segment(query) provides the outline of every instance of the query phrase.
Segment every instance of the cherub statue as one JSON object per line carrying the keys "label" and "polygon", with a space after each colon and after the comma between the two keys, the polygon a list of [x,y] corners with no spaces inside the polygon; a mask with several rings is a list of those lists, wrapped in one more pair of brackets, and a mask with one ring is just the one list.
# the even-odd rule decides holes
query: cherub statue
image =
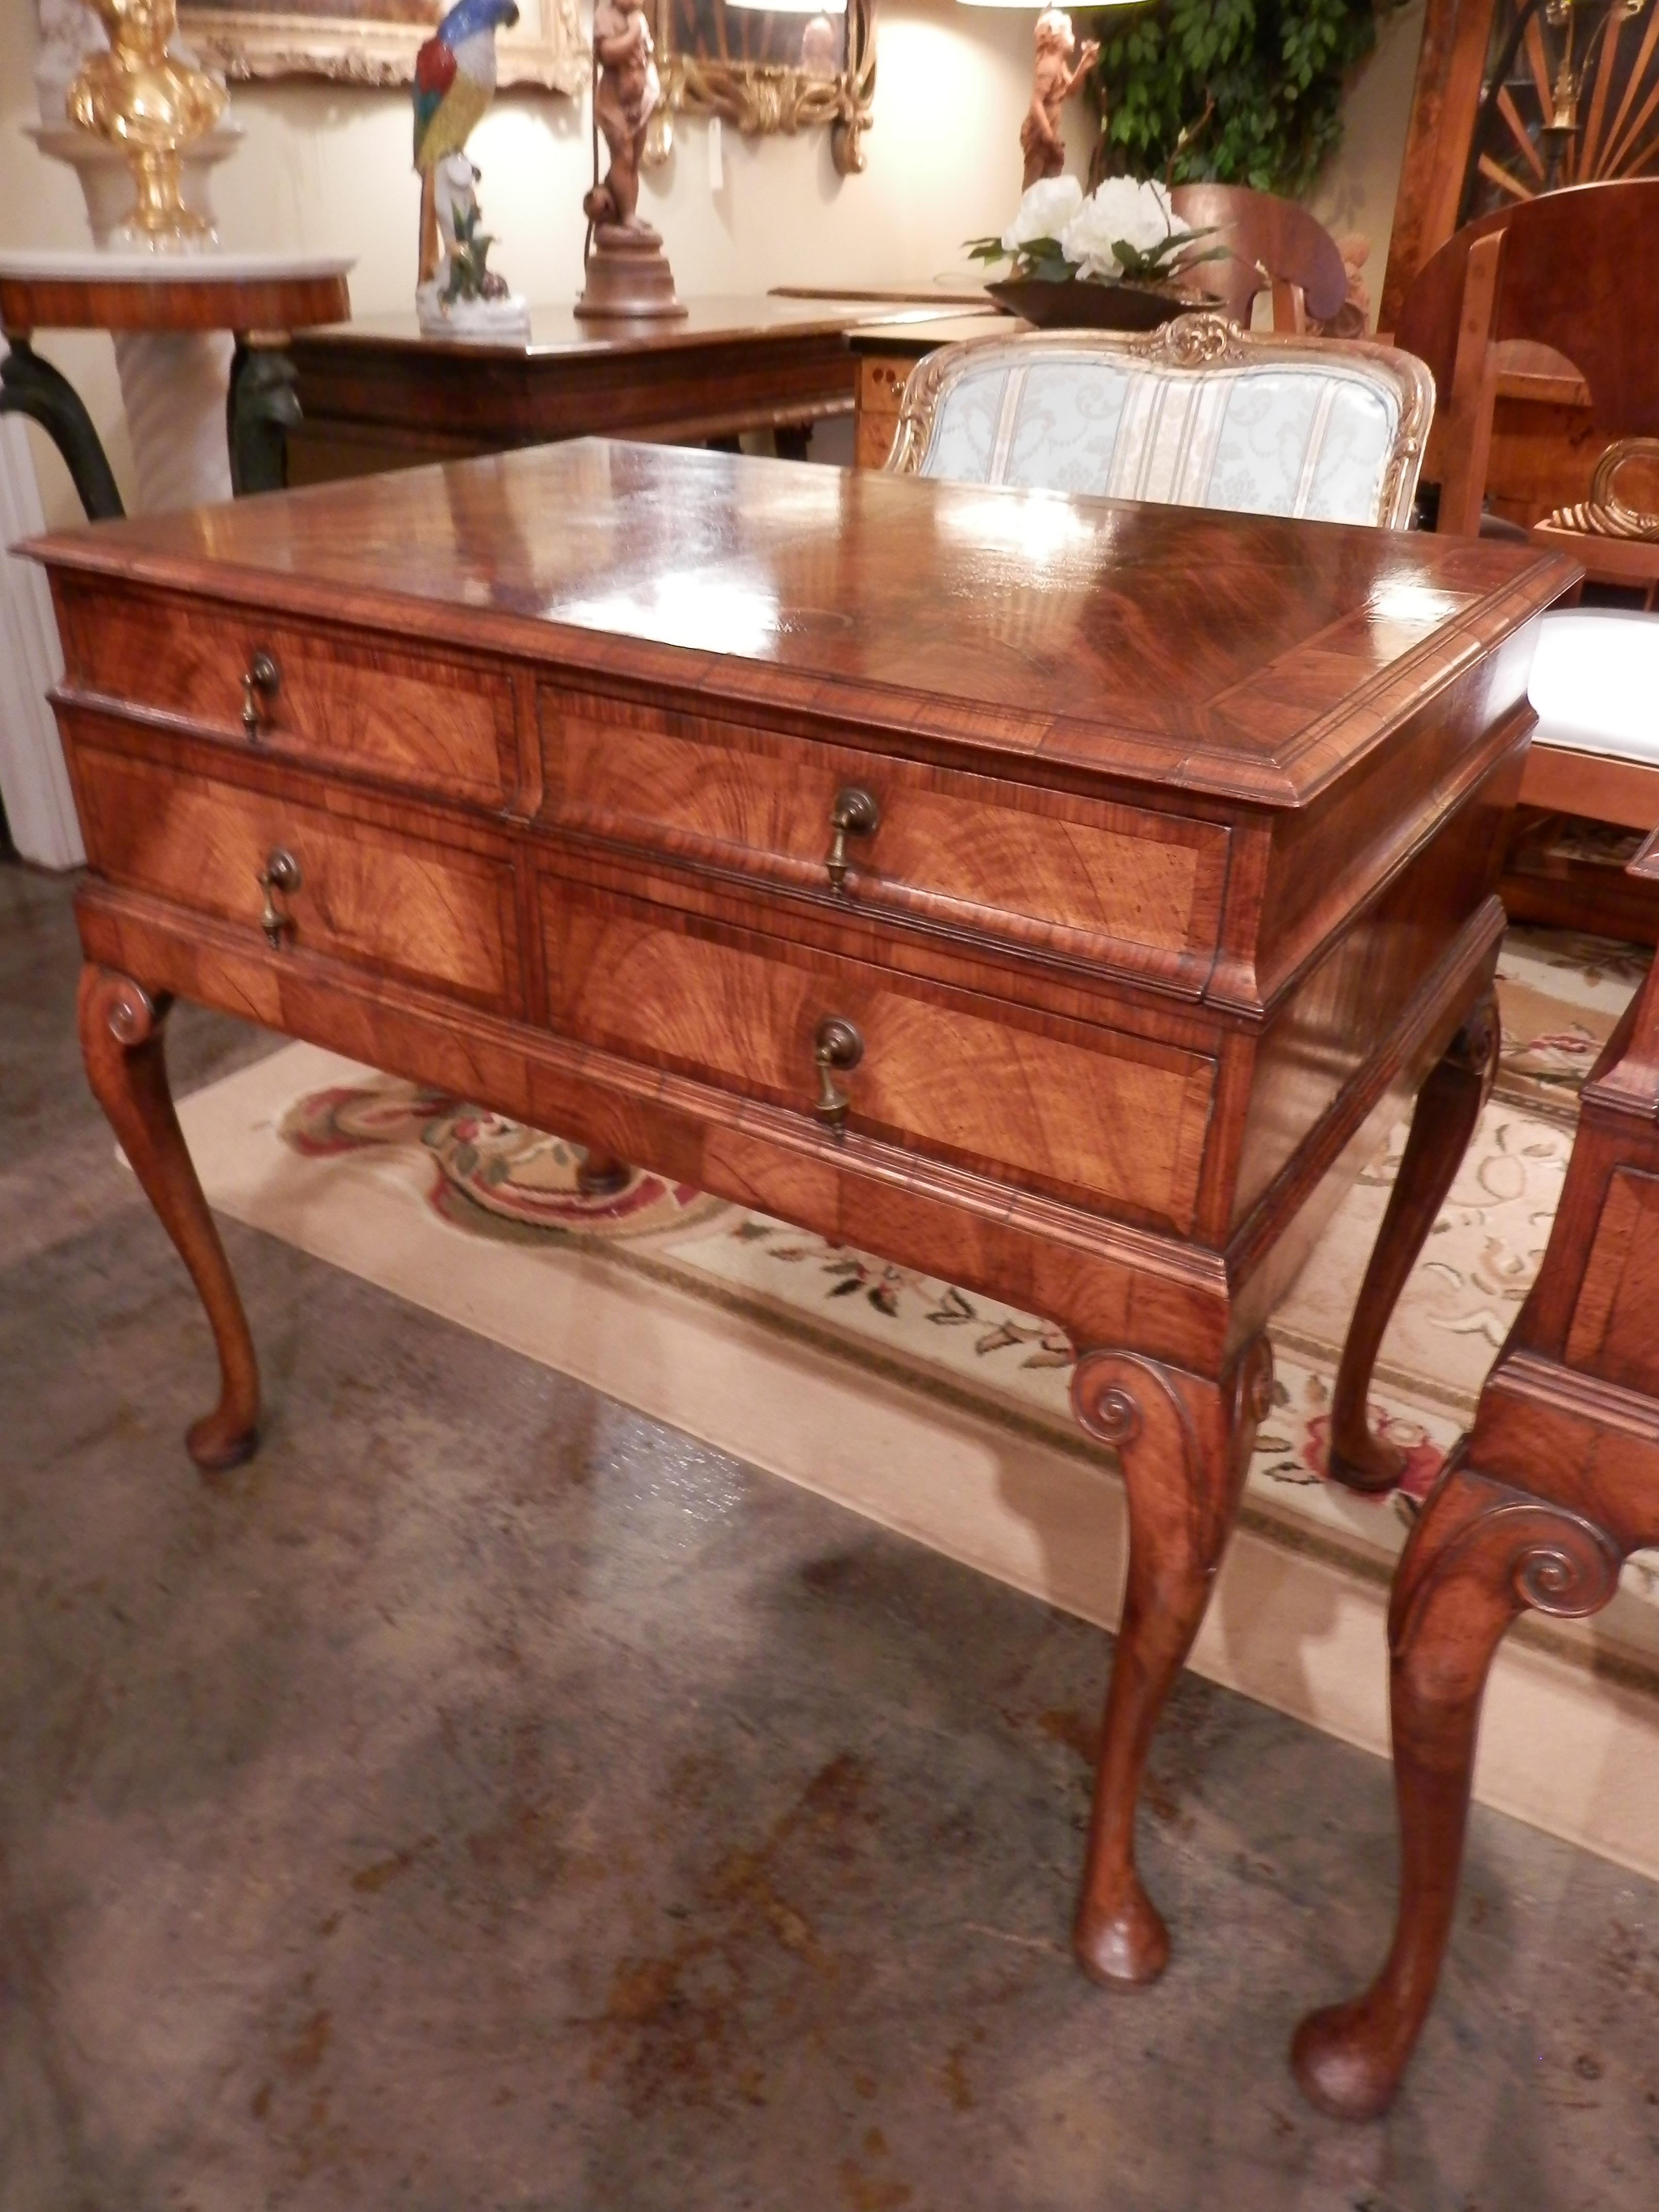
{"label": "cherub statue", "polygon": [[137,188],[134,209],[115,236],[121,244],[158,250],[213,244],[211,226],[184,204],[181,148],[214,128],[227,104],[225,88],[201,70],[167,53],[176,31],[176,0],[92,0],[109,40],[109,51],[88,54],[68,90],[67,113],[76,125],[119,147],[126,155]]}
{"label": "cherub statue", "polygon": [[1035,70],[1031,102],[1019,135],[1024,160],[1023,189],[1063,173],[1066,157],[1061,126],[1063,104],[1077,89],[1098,56],[1098,42],[1090,40],[1078,48],[1069,15],[1059,8],[1049,7],[1039,14],[1035,28]]}
{"label": "cherub statue", "polygon": [[422,178],[421,241],[416,303],[422,330],[428,335],[528,335],[528,307],[485,263],[492,235],[481,230],[477,185],[480,173],[465,152],[465,142],[489,105],[496,83],[495,32],[519,21],[517,0],[457,0],[416,53],[414,85],[414,163]]}
{"label": "cherub statue", "polygon": [[[674,293],[672,275],[658,232],[638,214],[641,167],[648,126],[663,98],[644,0],[593,0],[592,42],[595,86],[592,106],[594,181],[581,202],[589,228],[584,247],[585,284],[574,308],[577,317],[596,319],[681,317],[687,312]],[[609,150],[609,166],[603,181],[598,177],[598,141],[602,133]]]}
{"label": "cherub statue", "polygon": [[653,40],[646,17],[646,0],[594,0],[593,47],[596,76],[593,109],[596,128],[605,137],[610,156],[608,173],[585,197],[582,207],[591,223],[646,229],[637,215],[641,164],[649,119],[662,99]]}

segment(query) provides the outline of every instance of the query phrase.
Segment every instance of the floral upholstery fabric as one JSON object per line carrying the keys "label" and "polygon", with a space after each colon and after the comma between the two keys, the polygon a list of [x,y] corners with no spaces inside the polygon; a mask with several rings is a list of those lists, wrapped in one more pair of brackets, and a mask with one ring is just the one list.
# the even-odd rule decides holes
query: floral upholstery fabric
{"label": "floral upholstery fabric", "polygon": [[1072,356],[1010,366],[1006,360],[969,370],[949,387],[939,407],[920,473],[935,477],[1344,522],[1375,524],[1380,518],[1385,471],[1400,430],[1400,400],[1392,387],[1359,366],[1278,362],[1191,372]]}

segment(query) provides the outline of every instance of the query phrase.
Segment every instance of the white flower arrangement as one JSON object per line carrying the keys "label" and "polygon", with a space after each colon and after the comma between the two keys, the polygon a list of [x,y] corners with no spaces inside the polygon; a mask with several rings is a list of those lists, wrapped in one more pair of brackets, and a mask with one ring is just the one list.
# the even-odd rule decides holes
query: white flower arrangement
{"label": "white flower arrangement", "polygon": [[1164,185],[1123,177],[1109,178],[1085,198],[1075,178],[1041,179],[1027,190],[1012,222],[1000,237],[969,241],[971,257],[989,263],[1012,261],[1015,277],[1119,283],[1167,287],[1197,263],[1227,257],[1224,246],[1196,251],[1210,229],[1192,230],[1179,222]]}
{"label": "white flower arrangement", "polygon": [[1011,226],[1003,233],[1000,242],[1005,254],[1016,258],[1024,247],[1041,240],[1059,239],[1085,204],[1082,186],[1076,178],[1066,175],[1036,181],[1025,191]]}

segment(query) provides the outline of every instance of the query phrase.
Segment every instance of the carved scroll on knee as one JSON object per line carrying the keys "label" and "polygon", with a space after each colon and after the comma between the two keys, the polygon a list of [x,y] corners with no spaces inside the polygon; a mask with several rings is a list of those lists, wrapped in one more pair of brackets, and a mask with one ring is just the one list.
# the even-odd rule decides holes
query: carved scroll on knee
{"label": "carved scroll on knee", "polygon": [[1134,1509],[1133,1468],[1142,1462],[1179,1488],[1164,1494],[1169,1510],[1184,1511],[1196,1553],[1213,1563],[1224,1545],[1257,1426],[1272,1401],[1272,1353],[1265,1336],[1253,1340],[1219,1384],[1165,1366],[1140,1354],[1103,1349],[1083,1352],[1074,1370],[1071,1392],[1073,1413],[1085,1431],[1118,1452],[1130,1479],[1132,1515]]}
{"label": "carved scroll on knee", "polygon": [[1528,1608],[1558,1618],[1581,1618],[1595,1613],[1610,1601],[1617,1587],[1623,1554],[1608,1533],[1584,1516],[1462,1468],[1453,1468],[1453,1479],[1464,1486],[1479,1483],[1489,1494],[1486,1502],[1436,1550],[1419,1574],[1401,1577],[1389,1612],[1389,1646],[1395,1658],[1409,1648],[1425,1609],[1442,1587],[1453,1577],[1468,1576],[1495,1592],[1503,1589],[1516,1612]]}
{"label": "carved scroll on knee", "polygon": [[97,984],[98,1010],[111,1035],[125,1048],[132,1048],[149,1041],[165,1016],[167,1000],[159,1005],[143,988],[130,977],[101,972]]}

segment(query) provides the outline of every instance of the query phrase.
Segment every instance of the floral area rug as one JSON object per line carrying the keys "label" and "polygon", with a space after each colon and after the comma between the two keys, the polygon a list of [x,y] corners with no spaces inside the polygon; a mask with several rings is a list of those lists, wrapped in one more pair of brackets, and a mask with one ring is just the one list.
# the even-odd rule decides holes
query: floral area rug
{"label": "floral area rug", "polygon": [[[1325,1479],[1328,1406],[1341,1339],[1406,1139],[1399,1127],[1340,1210],[1273,1327],[1277,1381],[1246,1489],[1245,1516],[1284,1541],[1324,1551],[1375,1576],[1389,1572],[1419,1501],[1473,1409],[1483,1379],[1541,1260],[1571,1150],[1579,1086],[1645,971],[1645,951],[1601,939],[1516,928],[1506,939],[1499,971],[1504,1050],[1495,1092],[1384,1343],[1372,1417],[1407,1455],[1401,1488],[1384,1500],[1358,1498]],[[587,1197],[576,1188],[580,1148],[434,1090],[338,1063],[342,1079],[318,1087],[314,1080],[276,1116],[269,1133],[292,1155],[319,1163],[398,1164],[414,1203],[456,1236],[580,1251],[720,1303],[852,1362],[1040,1431],[1067,1449],[1085,1449],[1068,1415],[1071,1344],[1054,1325],[936,1279],[638,1170],[616,1194]],[[1659,1553],[1634,1559],[1598,1634],[1649,1673],[1659,1669]],[[444,1267],[442,1238],[420,1264]]]}

